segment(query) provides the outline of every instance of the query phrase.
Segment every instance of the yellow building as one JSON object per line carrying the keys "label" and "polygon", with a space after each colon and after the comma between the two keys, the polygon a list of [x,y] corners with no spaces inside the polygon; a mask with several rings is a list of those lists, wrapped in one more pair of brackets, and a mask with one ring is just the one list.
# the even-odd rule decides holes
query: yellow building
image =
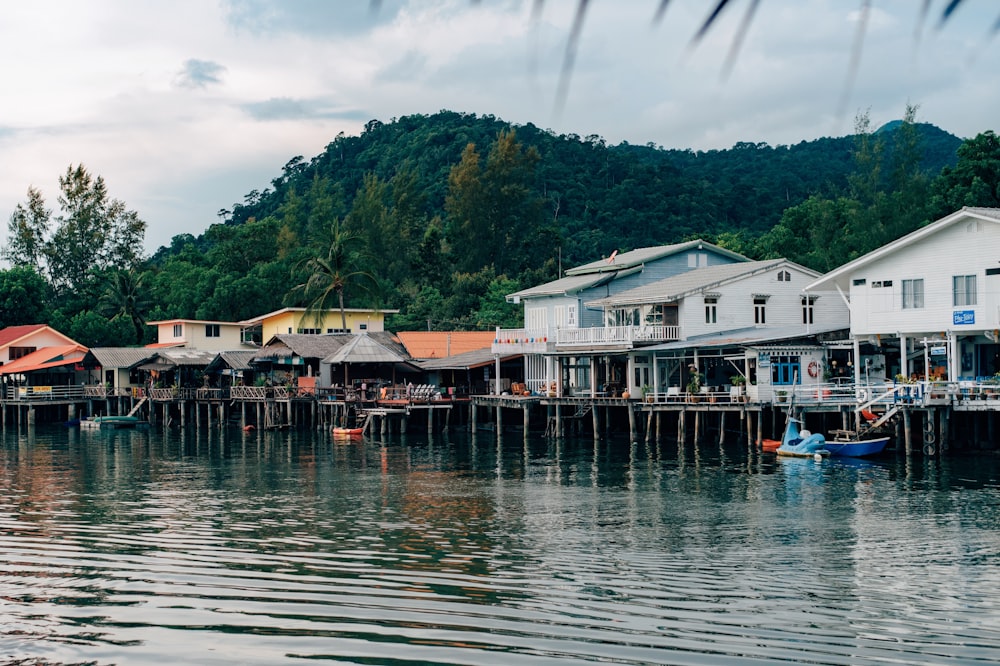
{"label": "yellow building", "polygon": [[318,314],[307,313],[305,307],[293,307],[282,309],[240,322],[243,329],[243,340],[260,344],[276,335],[295,334],[320,334],[384,332],[384,315],[398,313],[396,309],[375,310],[371,309],[345,308],[346,328],[342,325],[341,312],[338,308],[322,311]]}

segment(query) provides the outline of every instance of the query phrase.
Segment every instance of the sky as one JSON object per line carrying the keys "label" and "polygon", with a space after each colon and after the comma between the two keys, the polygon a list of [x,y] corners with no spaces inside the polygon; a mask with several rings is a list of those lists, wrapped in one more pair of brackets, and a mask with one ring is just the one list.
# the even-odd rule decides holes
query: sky
{"label": "sky", "polygon": [[[58,215],[59,177],[78,163],[105,180],[110,198],[121,200],[147,222],[147,253],[182,233],[200,234],[250,191],[266,189],[291,157],[315,157],[340,133],[358,136],[366,122],[447,110],[495,116],[516,125],[531,123],[559,134],[598,135],[611,144],[623,142],[693,150],[726,149],[741,141],[779,145],[852,133],[857,113],[868,112],[873,127],[903,116],[907,104],[918,105],[917,118],[964,138],[1000,128],[1000,5],[993,0],[964,0],[946,23],[940,20],[949,0],[933,0],[923,22],[918,0],[868,0],[870,10],[862,12],[863,0],[761,0],[745,32],[740,30],[752,0],[732,0],[701,40],[693,39],[716,1],[671,0],[657,21],[661,0],[589,0],[569,76],[562,78],[578,0],[131,0],[34,0],[6,4],[0,35],[0,242],[6,243],[8,219],[33,185]],[[856,50],[859,22],[865,26],[864,39]]]}

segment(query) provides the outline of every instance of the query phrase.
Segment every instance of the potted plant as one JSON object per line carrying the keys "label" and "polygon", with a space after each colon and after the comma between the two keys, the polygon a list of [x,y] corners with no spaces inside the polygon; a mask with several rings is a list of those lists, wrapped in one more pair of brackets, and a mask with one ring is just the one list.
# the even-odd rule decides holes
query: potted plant
{"label": "potted plant", "polygon": [[691,374],[686,388],[691,402],[698,402],[704,381],[704,375],[694,370]]}
{"label": "potted plant", "polygon": [[776,402],[782,403],[787,401],[788,396],[788,391],[784,389],[777,389],[774,393]]}
{"label": "potted plant", "polygon": [[643,385],[641,388],[642,397],[644,401],[650,403],[654,402],[654,397],[652,387],[648,385]]}
{"label": "potted plant", "polygon": [[738,400],[744,400],[746,396],[746,377],[741,374],[730,376],[730,380],[732,387],[730,394],[731,399]]}

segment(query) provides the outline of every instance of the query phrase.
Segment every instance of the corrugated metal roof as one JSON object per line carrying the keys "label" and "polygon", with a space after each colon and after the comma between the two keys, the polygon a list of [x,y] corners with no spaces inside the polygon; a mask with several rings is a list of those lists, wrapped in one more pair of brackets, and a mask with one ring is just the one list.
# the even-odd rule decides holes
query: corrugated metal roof
{"label": "corrugated metal roof", "polygon": [[616,270],[609,273],[591,274],[565,277],[560,279],[516,292],[508,296],[528,297],[576,293],[582,290],[596,286],[615,277]]}
{"label": "corrugated metal roof", "polygon": [[758,273],[776,269],[782,266],[789,266],[813,276],[819,274],[784,259],[774,259],[762,261],[743,262],[710,266],[695,269],[601,299],[587,302],[587,307],[601,307],[627,305],[655,302],[671,302],[680,300],[690,294],[699,292]]}
{"label": "corrugated metal roof", "polygon": [[[272,358],[283,358],[291,356],[298,356],[305,359],[323,359],[334,353],[357,336],[353,334],[337,334],[321,335],[299,334],[280,334],[274,336],[259,350],[254,353],[254,360],[264,360]],[[360,335],[365,335],[386,347],[405,355],[406,351],[402,344],[389,332],[368,332]]]}
{"label": "corrugated metal roof", "polygon": [[[494,364],[496,359],[490,349],[486,348],[472,351],[446,358],[421,360],[417,362],[420,367],[427,371],[444,370],[458,370],[475,368]],[[500,360],[505,361],[523,356],[520,354],[500,356]]]}
{"label": "corrugated metal roof", "polygon": [[103,368],[132,368],[152,358],[158,353],[147,348],[123,347],[108,347],[104,348],[91,348],[84,359],[84,365],[88,367],[99,366]]}
{"label": "corrugated metal roof", "polygon": [[222,366],[237,370],[249,370],[253,367],[249,364],[256,354],[256,350],[240,350],[236,351],[227,351],[219,352],[205,370],[210,370]]}
{"label": "corrugated metal roof", "polygon": [[214,359],[218,352],[183,348],[169,348],[160,350],[156,353],[156,357],[171,361],[179,366],[206,366]]}
{"label": "corrugated metal roof", "polygon": [[323,359],[322,362],[332,364],[386,363],[407,362],[411,360],[409,355],[387,347],[365,334],[353,336],[352,340],[333,353]]}
{"label": "corrugated metal roof", "polygon": [[692,249],[710,249],[725,256],[741,261],[749,260],[745,256],[707,242],[702,240],[694,240],[678,244],[641,248],[622,253],[567,270],[566,275],[580,275],[588,273],[596,273],[619,270],[640,265],[655,260]]}

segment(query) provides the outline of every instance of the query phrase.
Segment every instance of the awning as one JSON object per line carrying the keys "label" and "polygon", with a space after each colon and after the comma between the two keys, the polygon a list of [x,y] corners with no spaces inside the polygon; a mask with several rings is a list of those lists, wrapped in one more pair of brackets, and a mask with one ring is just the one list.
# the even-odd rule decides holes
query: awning
{"label": "awning", "polygon": [[138,366],[138,369],[150,371],[168,371],[176,369],[178,365],[161,361],[155,361]]}

